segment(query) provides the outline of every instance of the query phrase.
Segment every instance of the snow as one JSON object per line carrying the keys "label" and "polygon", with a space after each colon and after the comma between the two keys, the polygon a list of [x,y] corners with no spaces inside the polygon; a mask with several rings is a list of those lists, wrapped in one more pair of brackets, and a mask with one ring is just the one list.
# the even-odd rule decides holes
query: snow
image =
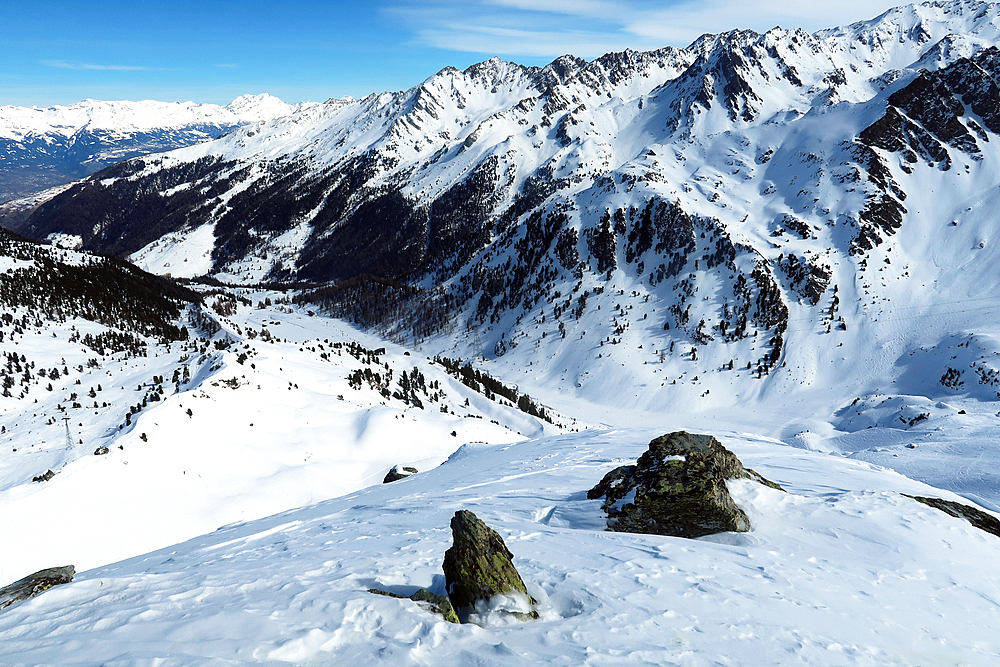
{"label": "snow", "polygon": [[215,244],[214,222],[196,228],[168,234],[152,242],[129,256],[129,260],[144,270],[152,273],[165,274],[181,278],[190,278],[208,274],[213,266],[211,254]]}
{"label": "snow", "polygon": [[[754,530],[698,540],[605,532],[598,502],[583,495],[620,457],[635,457],[654,432],[620,429],[485,447],[466,457],[402,480],[257,521],[229,526],[185,543],[78,575],[77,580],[0,614],[0,656],[11,663],[194,664],[232,662],[242,664],[471,664],[753,664],[876,665],[990,664],[1000,652],[992,627],[1000,586],[991,565],[1000,554],[1000,542],[962,522],[900,495],[938,492],[876,466],[786,448],[776,441],[731,433],[718,435],[744,462],[788,488],[787,494],[745,480],[730,484],[735,498],[748,511]],[[530,591],[539,602],[541,618],[534,622],[452,626],[412,602],[368,594],[366,588],[379,587],[407,595],[422,586],[443,593],[442,556],[451,541],[447,523],[456,509],[472,510],[503,536]]]}
{"label": "snow", "polygon": [[[993,568],[1000,542],[970,525],[899,494],[969,500],[857,458],[881,451],[923,455],[923,467],[907,459],[916,474],[936,466],[940,480],[961,490],[996,487],[995,479],[965,477],[956,461],[968,461],[973,444],[989,457],[998,433],[983,411],[958,415],[948,403],[928,408],[940,414],[915,426],[944,439],[943,449],[904,448],[917,434],[894,425],[779,440],[745,433],[789,424],[781,407],[757,403],[698,416],[609,410],[617,387],[605,386],[604,409],[565,396],[552,407],[597,421],[613,416],[619,427],[563,433],[473,393],[414,351],[381,340],[342,323],[278,304],[263,308],[243,305],[219,322],[236,346],[202,355],[154,346],[147,357],[103,356],[98,367],[61,378],[52,394],[28,405],[2,398],[5,445],[20,450],[3,458],[0,531],[29,537],[0,545],[0,578],[12,581],[42,566],[74,563],[77,580],[0,613],[0,661],[18,664],[202,664],[210,662],[305,664],[324,662],[463,665],[474,659],[500,665],[533,663],[898,665],[989,664],[1000,656],[990,625],[1000,591]],[[714,434],[746,464],[788,490],[786,494],[746,480],[729,482],[730,491],[752,520],[753,531],[694,540],[607,532],[599,500],[587,500],[586,492],[614,467],[634,461],[652,437],[683,427]],[[450,542],[449,518],[458,509],[471,509],[505,538],[542,618],[517,624],[484,608],[476,625],[451,626],[413,602],[370,595],[371,586],[407,595],[422,587],[443,594],[441,559]],[[380,359],[398,371],[415,366],[443,385],[455,415],[416,409],[346,385],[347,372],[362,365],[346,353],[323,358],[333,341],[355,341],[370,349],[386,347]],[[135,416],[133,425],[119,432],[120,411],[73,411],[73,449],[66,449],[63,421],[44,425],[55,401],[104,381],[100,399],[119,406],[136,401],[134,387],[188,363],[192,380]],[[49,365],[82,361],[94,353],[64,341],[71,328],[97,332],[100,326],[78,321],[46,326],[0,345]],[[396,464],[416,466],[421,472],[389,485],[378,482]],[[896,399],[881,406],[887,420],[901,407],[925,404]],[[255,304],[278,293],[236,290]],[[26,482],[48,467],[59,473],[48,483]],[[282,337],[272,343],[248,336],[250,329]],[[91,453],[102,442],[112,451],[102,457]],[[834,453],[808,451],[822,442]]]}
{"label": "snow", "polygon": [[[0,434],[0,447],[8,454],[0,462],[0,504],[9,510],[0,515],[0,531],[33,536],[30,546],[13,540],[0,545],[0,581],[28,575],[40,560],[67,560],[83,570],[175,543],[235,521],[258,518],[378,483],[393,464],[412,465],[422,471],[443,461],[463,442],[505,443],[557,430],[553,426],[476,394],[427,360],[336,321],[278,309],[259,309],[241,305],[231,321],[220,318],[226,330],[218,335],[240,340],[231,350],[197,353],[179,344],[152,346],[147,356],[101,355],[68,341],[71,333],[99,333],[104,327],[83,321],[49,324],[22,337],[9,336],[0,343],[0,353],[22,353],[41,368],[82,366],[57,380],[51,393],[41,378],[24,400],[0,398],[6,433]],[[388,348],[379,358],[399,375],[417,366],[429,381],[439,381],[445,397],[420,409],[387,399],[368,387],[352,389],[347,374],[365,366],[333,343],[359,342],[370,349]],[[157,402],[151,402],[121,429],[126,407],[142,400],[157,375],[167,380],[186,365],[191,379]],[[59,474],[42,484],[29,481],[50,468]],[[275,342],[249,337],[249,330],[271,332]],[[253,293],[255,303],[280,296],[274,293]],[[65,510],[82,505],[94,509],[83,514]],[[72,429],[72,447],[67,451],[66,425]],[[110,455],[93,456],[99,446],[108,447]],[[75,400],[84,407],[64,411]],[[93,399],[86,392],[101,385]]]}
{"label": "snow", "polygon": [[[931,665],[1000,663],[992,621],[1000,595],[997,538],[899,494],[937,496],[1000,510],[1000,332],[995,219],[1000,155],[984,147],[980,161],[953,150],[951,171],[880,154],[907,196],[903,230],[867,254],[867,269],[850,252],[854,218],[871,192],[844,185],[854,164],[849,141],[883,114],[887,95],[921,66],[938,66],[998,40],[996,5],[948,2],[892,10],[878,20],[810,35],[797,31],[710,36],[629,78],[591,88],[574,79],[562,92],[585,102],[564,144],[542,110],[534,70],[493,59],[462,72],[447,68],[409,91],[308,105],[204,144],[156,156],[144,173],[214,154],[250,167],[251,176],[220,195],[217,210],[269,173],[265,161],[286,156],[320,171],[375,148],[389,158],[371,188],[408,174],[403,194],[428,203],[493,155],[510,183],[498,196],[502,207],[543,164],[572,181],[550,201],[565,208],[575,230],[591,228],[605,211],[658,197],[711,219],[748,250],[736,260],[744,274],[791,254],[817,257],[831,270],[831,284],[814,307],[795,297],[788,277],[775,270],[790,312],[782,363],[760,379],[746,366],[770,350],[771,331],[695,347],[689,331],[662,327],[679,288],[673,280],[655,285],[620,256],[611,272],[554,279],[564,298],[590,292],[584,314],[559,322],[547,300],[470,331],[461,312],[452,326],[407,348],[287,302],[287,295],[244,286],[221,289],[206,299],[224,330],[198,348],[150,343],[148,356],[100,355],[69,339],[105,329],[88,322],[45,323],[0,341],[0,350],[68,371],[48,393],[42,383],[23,398],[0,399],[0,532],[23,537],[0,544],[0,580],[12,581],[38,568],[72,562],[81,572],[76,582],[0,613],[0,657],[17,664],[320,664],[684,664]],[[716,435],[749,466],[786,487],[787,494],[741,480],[729,485],[755,529],[696,540],[611,533],[588,491],[610,469],[634,461],[652,437],[680,429]],[[480,626],[448,626],[412,602],[369,595],[372,586],[408,595],[421,586],[443,593],[440,562],[449,543],[448,520],[456,509],[471,509],[503,535],[541,611],[539,622],[511,624],[484,608]],[[262,233],[252,254],[214,266],[214,221],[161,238],[131,256],[144,270],[254,285],[295,262],[318,208],[279,232]],[[684,67],[726,42],[778,53],[749,78],[766,96],[753,122],[733,121],[719,104],[670,135]],[[447,395],[421,410],[346,379],[365,365],[334,342],[386,349],[375,370],[421,371]],[[545,423],[466,388],[427,358],[435,353],[463,358],[541,402],[561,426]],[[719,322],[734,278],[690,265],[692,321]],[[186,367],[191,376],[122,425],[126,414],[154,380]],[[413,465],[422,472],[386,486],[378,482],[394,465]],[[273,97],[234,101],[227,114],[253,107],[281,110]],[[512,246],[484,253],[487,268],[518,259]],[[101,382],[100,408],[67,406]],[[787,215],[803,220],[809,239],[778,230]],[[819,316],[833,307],[834,285],[845,330]],[[223,296],[249,299],[223,318]],[[778,64],[794,66],[803,83],[789,84]],[[839,68],[848,83],[828,86],[823,78]],[[58,250],[67,262],[85,262],[84,254]],[[28,481],[50,468],[58,474],[49,482]],[[23,265],[0,258],[0,272]],[[506,354],[492,354],[503,333]]]}
{"label": "snow", "polygon": [[0,272],[6,272],[10,270],[16,270],[22,268],[34,267],[34,262],[30,261],[16,259],[8,256],[0,256]]}
{"label": "snow", "polygon": [[83,241],[81,236],[62,233],[52,233],[46,236],[46,241],[52,245],[61,248],[74,250],[81,248]]}
{"label": "snow", "polygon": [[319,209],[304,217],[297,225],[282,233],[272,236],[262,243],[260,250],[254,254],[237,259],[227,264],[220,270],[214,273],[214,277],[224,282],[237,284],[246,283],[252,284],[266,282],[274,270],[294,268],[298,251],[302,248],[312,231],[311,221]]}

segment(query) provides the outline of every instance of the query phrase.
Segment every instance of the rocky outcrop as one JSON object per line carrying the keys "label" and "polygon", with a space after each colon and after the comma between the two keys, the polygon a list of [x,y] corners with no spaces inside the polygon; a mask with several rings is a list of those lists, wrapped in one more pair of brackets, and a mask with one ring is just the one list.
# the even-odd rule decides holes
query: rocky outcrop
{"label": "rocky outcrop", "polygon": [[384,478],[382,483],[390,483],[407,477],[418,472],[416,468],[408,466],[399,466],[397,465],[390,469]]}
{"label": "rocky outcrop", "polygon": [[1000,115],[996,110],[1000,94],[996,81],[1000,68],[1000,49],[990,46],[969,59],[963,58],[942,69],[932,72],[923,70],[906,86],[888,96],[886,114],[860,133],[859,140],[864,144],[893,152],[904,153],[904,171],[919,158],[927,162],[938,163],[944,171],[951,167],[952,160],[947,147],[955,148],[980,161],[982,149],[976,138],[985,143],[989,140],[984,130],[966,111],[970,110],[994,133],[1000,130]]}
{"label": "rocky outcrop", "polygon": [[679,431],[659,437],[650,442],[648,450],[640,456],[635,465],[618,467],[607,474],[588,494],[589,499],[605,498],[603,506],[608,515],[608,528],[613,531],[657,534],[692,538],[725,531],[745,532],[750,529],[750,522],[745,512],[734,503],[725,484],[726,479],[748,478],[781,491],[780,486],[745,468],[736,456],[713,437]]}
{"label": "rocky outcrop", "polygon": [[[460,618],[474,612],[481,603],[487,603],[496,596],[523,597],[533,606],[536,602],[528,594],[524,583],[512,562],[513,555],[497,532],[489,527],[472,512],[460,509],[452,519],[453,546],[446,551],[443,565],[448,595]],[[537,618],[537,612],[508,611],[512,615],[523,618]]]}
{"label": "rocky outcrop", "polygon": [[460,621],[448,597],[430,592],[425,589],[421,589],[409,596],[404,596],[380,589],[372,588],[368,592],[379,595],[400,599],[408,599],[418,603],[422,607],[443,617],[445,621],[458,624]]}
{"label": "rocky outcrop", "polygon": [[992,515],[971,506],[956,502],[936,498],[901,494],[919,502],[944,512],[954,517],[964,519],[975,527],[1000,537],[1000,521]]}
{"label": "rocky outcrop", "polygon": [[46,472],[32,478],[32,482],[43,482],[51,480],[56,474],[55,472],[50,469],[47,469]]}
{"label": "rocky outcrop", "polygon": [[32,598],[55,586],[71,582],[75,573],[74,565],[43,569],[0,589],[0,610],[18,602]]}

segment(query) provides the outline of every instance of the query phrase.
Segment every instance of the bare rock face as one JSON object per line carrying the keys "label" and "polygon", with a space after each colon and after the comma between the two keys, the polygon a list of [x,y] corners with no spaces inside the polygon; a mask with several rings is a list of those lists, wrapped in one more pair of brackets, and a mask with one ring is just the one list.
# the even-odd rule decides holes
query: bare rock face
{"label": "bare rock face", "polygon": [[976,528],[1000,537],[1000,520],[984,511],[968,505],[938,498],[901,494],[924,504],[942,511],[954,517],[966,520]]}
{"label": "bare rock face", "polygon": [[742,465],[738,458],[713,437],[680,431],[659,437],[649,443],[649,449],[638,458],[636,465],[619,467],[607,474],[588,494],[590,499],[605,498],[604,508],[608,515],[608,528],[613,531],[657,534],[693,538],[725,531],[744,532],[750,530],[750,522],[744,511],[735,504],[725,485],[725,479],[749,478],[776,489],[782,488]]}
{"label": "bare rock face", "polygon": [[0,609],[4,608],[21,601],[34,597],[52,587],[72,581],[75,571],[74,565],[43,569],[0,589]]}
{"label": "bare rock face", "polygon": [[[451,520],[454,544],[445,553],[443,567],[448,595],[460,617],[475,609],[478,601],[488,602],[493,596],[503,595],[524,596],[532,605],[536,602],[529,596],[522,579],[512,562],[513,556],[498,533],[490,528],[473,513],[466,510],[459,510]],[[537,618],[537,611],[526,614],[511,612],[515,616]]]}
{"label": "bare rock face", "polygon": [[374,588],[370,588],[368,592],[379,595],[400,599],[410,599],[431,612],[439,615],[447,622],[458,624],[460,621],[448,597],[440,595],[430,592],[425,589],[420,589],[413,594],[407,597],[387,591]]}

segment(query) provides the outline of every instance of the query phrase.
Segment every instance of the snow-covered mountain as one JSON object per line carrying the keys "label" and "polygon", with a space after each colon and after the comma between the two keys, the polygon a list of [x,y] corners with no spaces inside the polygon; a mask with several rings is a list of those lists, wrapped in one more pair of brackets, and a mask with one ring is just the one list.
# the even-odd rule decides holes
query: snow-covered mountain
{"label": "snow-covered mountain", "polygon": [[[964,391],[995,400],[998,380],[991,308],[999,291],[993,213],[1000,156],[997,151],[1000,5],[970,0],[902,6],[866,22],[810,35],[800,30],[740,31],[704,36],[686,49],[614,53],[588,63],[567,55],[540,69],[492,59],[463,71],[445,69],[411,90],[307,107],[288,116],[247,126],[214,141],[110,167],[41,205],[25,225],[29,234],[78,238],[82,247],[129,256],[148,270],[182,276],[207,274],[229,283],[346,281],[299,298],[400,340],[424,341],[429,350],[491,358],[515,371],[540,354],[529,382],[607,401],[589,378],[620,384],[614,409],[662,409],[681,398],[693,406],[747,400],[835,389],[833,411],[869,394],[913,394],[935,401]],[[920,348],[930,361],[922,374],[906,372],[905,356]],[[960,368],[947,362],[968,337],[977,349]],[[643,350],[634,363],[618,362],[624,350]],[[968,310],[960,327],[943,315]],[[851,354],[871,362],[847,364]]]}
{"label": "snow-covered mountain", "polygon": [[[447,68],[411,90],[305,107],[189,148],[128,160],[38,202],[24,229],[50,246],[0,236],[0,425],[0,531],[31,538],[0,544],[0,581],[72,561],[80,580],[0,613],[0,656],[13,663],[468,664],[992,664],[1000,653],[989,627],[1000,591],[996,537],[903,495],[933,496],[1000,511],[1000,273],[995,216],[1000,178],[1000,5],[970,1],[915,4],[838,30],[708,34],[685,49],[609,54],[590,63],[568,56],[537,69],[493,59],[462,71]],[[680,429],[716,435],[748,464],[789,491],[730,483],[754,530],[697,540],[609,533],[588,490],[610,469],[634,460],[651,437]],[[542,614],[536,623],[451,626],[409,601],[373,596],[366,589],[445,591],[440,569],[450,515],[471,508],[504,536]],[[152,322],[124,313],[105,285],[110,269],[129,278],[122,303],[160,303]],[[148,272],[200,279],[181,287],[85,250],[124,255]],[[395,463],[420,469],[411,479],[377,485]]]}
{"label": "snow-covered mountain", "polygon": [[[532,398],[445,359],[433,360],[292,305],[286,295],[264,290],[223,291],[204,285],[196,292],[116,259],[30,242],[0,228],[0,449],[0,501],[3,530],[33,536],[31,549],[15,540],[0,548],[0,579],[22,576],[40,558],[69,558],[87,568],[167,545],[236,520],[257,518],[378,483],[393,464],[416,465],[422,470],[439,463],[465,441],[504,443],[576,429],[577,420],[540,407]],[[84,517],[65,509],[85,502],[104,509]]]}
{"label": "snow-covered mountain", "polygon": [[88,175],[109,165],[131,157],[178,148],[215,138],[241,125],[281,117],[303,107],[285,103],[270,94],[243,95],[226,106],[210,104],[87,100],[67,106],[35,107],[0,106],[0,202],[17,198]]}

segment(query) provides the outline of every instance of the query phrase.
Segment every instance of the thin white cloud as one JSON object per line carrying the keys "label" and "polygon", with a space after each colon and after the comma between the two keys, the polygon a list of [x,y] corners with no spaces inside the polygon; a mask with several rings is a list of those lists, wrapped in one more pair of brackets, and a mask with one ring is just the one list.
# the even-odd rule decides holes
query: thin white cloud
{"label": "thin white cloud", "polygon": [[606,18],[621,17],[624,12],[630,12],[636,10],[632,3],[624,2],[610,2],[603,0],[485,0],[486,4],[537,12],[560,14],[584,18]]}
{"label": "thin white cloud", "polygon": [[236,64],[228,63],[218,63],[213,65],[215,66],[213,67],[220,68],[224,68],[231,69],[240,67]]}
{"label": "thin white cloud", "polygon": [[622,48],[620,41],[602,33],[584,32],[535,31],[492,26],[488,25],[450,24],[441,27],[421,30],[417,33],[422,42],[446,50],[514,56],[555,57],[566,53],[585,57],[593,57]]}
{"label": "thin white cloud", "polygon": [[106,65],[55,60],[44,60],[40,63],[45,66],[56,68],[76,70],[95,70],[118,71],[148,71],[156,68],[152,68],[141,66],[117,65]]}
{"label": "thin white cloud", "polygon": [[416,41],[446,50],[509,56],[552,57],[568,53],[589,58],[628,48],[643,50],[671,45],[686,46],[702,34],[745,28],[762,32],[776,26],[791,29],[800,27],[810,31],[869,19],[898,4],[899,0],[844,0],[834,3],[824,0],[702,0],[505,0],[390,0],[386,11],[411,29]]}

